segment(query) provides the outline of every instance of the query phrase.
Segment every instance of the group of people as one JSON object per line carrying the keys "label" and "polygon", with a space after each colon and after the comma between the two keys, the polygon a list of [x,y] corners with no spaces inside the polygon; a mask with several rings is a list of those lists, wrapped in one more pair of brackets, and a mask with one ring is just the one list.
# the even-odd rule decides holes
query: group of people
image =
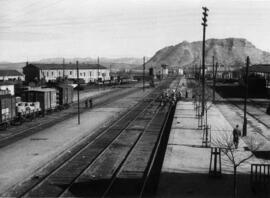
{"label": "group of people", "polygon": [[179,101],[181,98],[181,92],[179,90],[175,89],[169,89],[165,91],[161,94],[161,95],[159,99],[160,105],[161,106],[165,106],[167,104],[175,105],[177,101]]}

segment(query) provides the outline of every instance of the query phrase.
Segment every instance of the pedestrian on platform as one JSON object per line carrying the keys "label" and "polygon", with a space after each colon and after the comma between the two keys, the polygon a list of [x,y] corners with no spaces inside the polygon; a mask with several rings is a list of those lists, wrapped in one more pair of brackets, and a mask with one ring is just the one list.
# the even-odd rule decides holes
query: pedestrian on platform
{"label": "pedestrian on platform", "polygon": [[241,134],[240,129],[239,131],[239,127],[237,124],[236,126],[233,130],[233,140],[236,150],[238,147],[239,141],[239,137]]}

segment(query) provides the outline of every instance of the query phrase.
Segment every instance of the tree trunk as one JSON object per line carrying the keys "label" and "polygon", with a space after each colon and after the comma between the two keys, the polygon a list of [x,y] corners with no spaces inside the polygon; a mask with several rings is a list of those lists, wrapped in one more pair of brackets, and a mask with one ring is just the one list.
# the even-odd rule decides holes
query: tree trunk
{"label": "tree trunk", "polygon": [[238,167],[234,166],[234,173],[233,178],[234,176],[233,180],[234,178],[234,198],[237,198],[237,168]]}

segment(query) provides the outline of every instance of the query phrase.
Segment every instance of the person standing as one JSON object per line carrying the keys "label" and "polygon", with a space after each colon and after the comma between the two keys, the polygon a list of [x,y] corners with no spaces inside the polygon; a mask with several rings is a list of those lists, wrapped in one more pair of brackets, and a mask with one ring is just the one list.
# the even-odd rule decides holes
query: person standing
{"label": "person standing", "polygon": [[241,134],[240,129],[239,131],[239,127],[237,124],[236,126],[233,130],[233,140],[236,150],[238,147],[239,141],[239,137]]}

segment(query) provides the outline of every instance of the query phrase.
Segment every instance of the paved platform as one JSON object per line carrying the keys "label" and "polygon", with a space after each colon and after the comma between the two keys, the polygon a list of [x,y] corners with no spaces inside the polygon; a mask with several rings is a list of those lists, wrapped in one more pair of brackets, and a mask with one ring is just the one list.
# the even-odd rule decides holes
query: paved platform
{"label": "paved platform", "polygon": [[[203,131],[198,128],[198,121],[195,115],[196,115],[192,101],[180,101],[177,105],[169,139],[163,165],[157,192],[157,197],[225,197],[232,197],[233,193],[233,169],[232,165],[226,156],[222,155],[221,161],[222,165],[222,178],[213,178],[209,176],[210,154],[210,148],[206,148],[202,146],[202,141]],[[232,127],[224,117],[217,107],[213,105],[210,109],[208,114],[208,118],[211,129],[212,145],[219,140],[223,141],[224,137],[230,136],[232,133]],[[250,187],[249,181],[250,165],[252,163],[260,163],[262,162],[253,156],[251,159],[244,163],[238,168],[239,188],[239,193],[240,197],[253,197]],[[238,160],[251,154],[250,152],[245,150],[246,145],[242,139],[240,139],[239,146],[236,154]]]}

